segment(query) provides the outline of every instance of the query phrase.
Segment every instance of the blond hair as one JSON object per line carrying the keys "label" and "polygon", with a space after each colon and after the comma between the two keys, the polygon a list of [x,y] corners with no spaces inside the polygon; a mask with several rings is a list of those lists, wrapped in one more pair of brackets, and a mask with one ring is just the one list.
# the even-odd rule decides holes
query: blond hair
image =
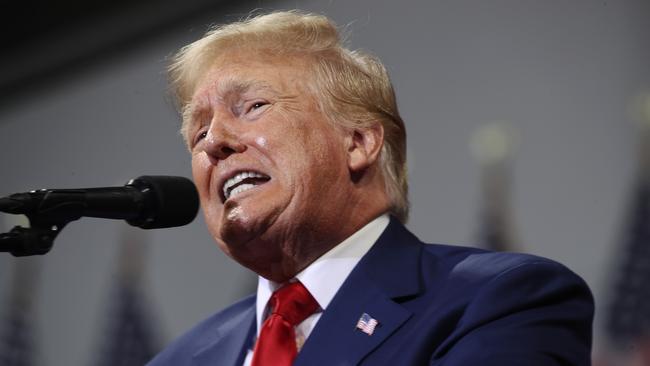
{"label": "blond hair", "polygon": [[[399,114],[393,88],[385,68],[377,58],[363,52],[350,50],[344,47],[335,24],[324,16],[291,11],[284,11],[255,16],[238,22],[215,27],[208,31],[204,37],[182,48],[173,58],[168,70],[172,91],[181,110],[186,110],[198,82],[217,57],[230,51],[245,50],[284,56],[303,56],[311,59],[309,63],[314,78],[311,90],[317,97],[322,110],[334,124],[347,129],[366,129],[381,123],[384,130],[384,139],[379,162],[387,195],[389,199],[391,213],[404,223],[407,219],[409,210],[406,156],[406,133],[404,124]],[[186,132],[183,126],[182,131],[187,140]]]}

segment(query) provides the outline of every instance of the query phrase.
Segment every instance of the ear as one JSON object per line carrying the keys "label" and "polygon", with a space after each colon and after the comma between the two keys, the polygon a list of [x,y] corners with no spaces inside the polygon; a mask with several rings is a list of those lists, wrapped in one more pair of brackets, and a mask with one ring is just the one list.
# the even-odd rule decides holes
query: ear
{"label": "ear", "polygon": [[374,126],[364,129],[355,129],[350,131],[348,150],[348,166],[351,172],[359,172],[367,168],[377,161],[384,141],[384,130],[382,124],[377,122]]}

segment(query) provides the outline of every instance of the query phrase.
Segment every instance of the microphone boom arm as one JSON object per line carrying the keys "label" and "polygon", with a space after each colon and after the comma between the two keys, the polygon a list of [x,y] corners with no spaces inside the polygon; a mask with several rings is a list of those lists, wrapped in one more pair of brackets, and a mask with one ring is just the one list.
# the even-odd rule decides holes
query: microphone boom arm
{"label": "microphone boom arm", "polygon": [[[0,209],[5,212],[18,214],[22,212],[29,206],[28,213],[24,213],[30,221],[30,228],[16,226],[7,233],[0,233],[0,252],[8,252],[16,257],[36,255],[43,255],[49,252],[53,246],[56,237],[69,222],[77,220],[83,216],[81,213],[85,207],[86,191],[70,189],[51,192],[44,190],[31,191],[29,194],[19,193],[0,199]],[[100,192],[104,190],[110,195],[109,190],[99,188],[95,191]]]}
{"label": "microphone boom arm", "polygon": [[30,221],[30,228],[17,226],[7,233],[0,233],[0,252],[9,252],[15,256],[27,256],[47,253],[52,248],[54,240],[65,225],[82,217],[91,217],[126,220],[128,224],[145,229],[154,229],[181,226],[190,223],[196,216],[199,205],[198,193],[192,181],[184,177],[164,176],[142,176],[131,180],[123,187],[72,189],[36,190],[25,193],[17,193],[0,199],[0,211],[12,214],[24,214]]}

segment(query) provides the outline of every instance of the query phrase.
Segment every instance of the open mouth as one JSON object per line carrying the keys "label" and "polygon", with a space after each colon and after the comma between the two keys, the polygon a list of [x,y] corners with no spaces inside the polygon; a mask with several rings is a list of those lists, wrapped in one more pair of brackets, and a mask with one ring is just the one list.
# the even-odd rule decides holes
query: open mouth
{"label": "open mouth", "polygon": [[270,180],[270,177],[260,173],[252,171],[243,171],[245,172],[240,172],[231,178],[227,180],[223,186],[222,190],[224,202],[230,198],[264,183]]}

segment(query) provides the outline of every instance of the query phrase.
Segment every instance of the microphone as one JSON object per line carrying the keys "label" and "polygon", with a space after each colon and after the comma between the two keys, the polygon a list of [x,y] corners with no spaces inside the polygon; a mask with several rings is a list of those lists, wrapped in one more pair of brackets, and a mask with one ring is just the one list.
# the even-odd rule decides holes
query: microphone
{"label": "microphone", "polygon": [[127,220],[130,225],[146,229],[166,228],[186,225],[193,221],[198,211],[199,203],[198,194],[192,181],[184,177],[168,176],[143,176],[130,180],[124,187],[114,187],[75,189],[44,189],[14,194],[0,199],[0,211],[13,214],[24,214],[32,221],[66,224],[81,217],[89,217]]}

